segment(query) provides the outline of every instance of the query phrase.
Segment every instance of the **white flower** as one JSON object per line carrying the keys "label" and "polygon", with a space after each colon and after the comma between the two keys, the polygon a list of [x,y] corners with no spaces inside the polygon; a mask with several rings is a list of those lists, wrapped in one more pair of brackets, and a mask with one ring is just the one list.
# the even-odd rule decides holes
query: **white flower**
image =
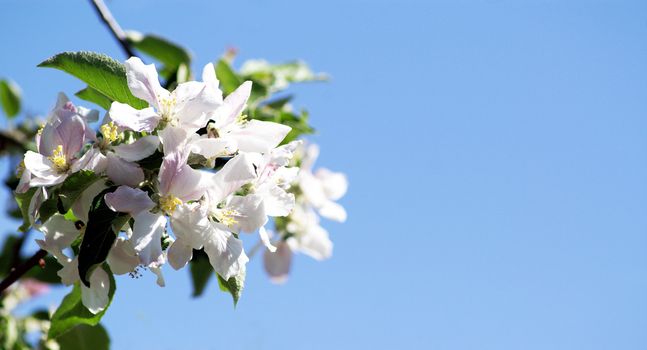
{"label": "white flower", "polygon": [[322,168],[313,173],[312,167],[319,153],[319,149],[314,143],[307,148],[302,160],[300,169],[298,182],[301,190],[307,203],[317,209],[320,215],[326,218],[341,222],[345,222],[347,215],[345,209],[335,201],[341,198],[346,193],[348,185],[347,179],[343,173],[335,172]]}
{"label": "white flower", "polygon": [[208,113],[214,110],[222,104],[222,93],[210,79],[215,79],[215,72],[211,63],[205,67],[205,72],[212,71],[206,78],[207,82],[197,82],[193,81],[179,84],[172,93],[160,86],[157,72],[153,64],[145,65],[138,57],[132,57],[126,61],[126,71],[128,86],[133,95],[148,102],[150,107],[140,110],[135,109],[129,105],[117,102],[112,103],[109,113],[110,118],[119,126],[129,130],[150,132],[161,124],[181,127],[194,132],[205,126],[208,120]]}

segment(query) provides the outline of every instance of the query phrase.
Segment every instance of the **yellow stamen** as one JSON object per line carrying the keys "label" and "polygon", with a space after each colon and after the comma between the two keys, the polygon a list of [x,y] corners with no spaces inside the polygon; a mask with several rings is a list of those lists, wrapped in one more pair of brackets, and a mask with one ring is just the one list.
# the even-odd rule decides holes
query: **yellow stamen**
{"label": "yellow stamen", "polygon": [[108,122],[110,123],[101,125],[100,130],[101,134],[103,135],[104,139],[107,143],[111,143],[121,138],[122,134],[118,132],[118,127],[113,123],[115,122]]}
{"label": "yellow stamen", "polygon": [[173,113],[173,110],[177,102],[176,98],[172,95],[171,97],[167,98],[159,98],[161,107],[162,120],[174,126],[175,120]]}
{"label": "yellow stamen", "polygon": [[235,217],[240,215],[241,214],[237,211],[232,209],[222,209],[215,213],[215,216],[218,221],[223,224],[229,227],[231,227],[239,222],[235,219]]}
{"label": "yellow stamen", "polygon": [[166,195],[168,196],[161,197],[159,203],[162,210],[168,214],[172,214],[178,205],[180,205],[184,202],[178,198],[172,195]]}
{"label": "yellow stamen", "polygon": [[45,125],[43,125],[45,124],[41,125],[37,131],[37,135],[41,135],[44,129]]}
{"label": "yellow stamen", "polygon": [[249,116],[245,115],[241,114],[241,115],[237,117],[236,122],[236,123],[240,125],[244,125],[248,122],[247,117]]}
{"label": "yellow stamen", "polygon": [[54,149],[51,156],[47,157],[53,164],[55,168],[58,172],[65,172],[68,170],[68,166],[66,158],[64,153],[63,152],[63,146],[59,144],[55,150]]}

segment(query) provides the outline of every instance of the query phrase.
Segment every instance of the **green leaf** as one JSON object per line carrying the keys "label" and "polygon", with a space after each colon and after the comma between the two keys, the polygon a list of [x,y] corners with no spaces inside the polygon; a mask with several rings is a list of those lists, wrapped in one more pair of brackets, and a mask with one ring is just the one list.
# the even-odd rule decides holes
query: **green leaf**
{"label": "green leaf", "polygon": [[239,77],[235,73],[227,61],[220,59],[217,63],[215,68],[217,77],[220,83],[223,92],[227,95],[231,93],[243,83],[243,80]]}
{"label": "green leaf", "polygon": [[108,111],[113,101],[98,91],[89,86],[75,93],[75,97],[76,96],[86,101],[92,102]]}
{"label": "green leaf", "polygon": [[61,350],[108,350],[110,347],[110,339],[106,330],[100,323],[95,326],[91,326],[83,324],[80,324],[56,339],[59,345]]}
{"label": "green leaf", "polygon": [[0,254],[0,276],[6,276],[9,272],[12,267],[11,264],[15,259],[15,246],[20,240],[19,236],[15,235],[9,235],[5,238],[3,247]]}
{"label": "green leaf", "polygon": [[21,106],[21,92],[19,87],[13,81],[2,79],[0,82],[0,101],[5,114],[10,118],[14,117],[20,112]]}
{"label": "green leaf", "polygon": [[81,296],[81,287],[78,282],[74,286],[72,291],[65,297],[52,317],[50,329],[47,336],[51,339],[56,338],[69,331],[76,326],[82,324],[93,326],[98,324],[108,308],[114,295],[116,288],[116,284],[111,271],[105,265],[104,268],[110,277],[109,302],[105,309],[96,314],[92,314],[82,303]]}
{"label": "green leaf", "polygon": [[302,61],[295,61],[278,64],[271,64],[264,60],[250,60],[245,62],[241,68],[240,73],[245,79],[251,79],[267,85],[272,92],[283,90],[291,83],[328,80],[328,76],[321,73],[315,74],[306,63]]}
{"label": "green leaf", "polygon": [[168,79],[171,74],[175,74],[178,70],[181,64],[190,65],[191,60],[191,56],[186,49],[162,37],[152,34],[142,35],[136,32],[130,32],[127,39],[131,45],[140,51],[162,63],[164,67],[159,74]]}
{"label": "green leaf", "polygon": [[125,66],[119,62],[106,55],[93,52],[80,51],[78,52],[64,52],[56,55],[44,61],[37,66],[42,67],[48,67],[58,69],[66,72],[76,77],[85,82],[91,87],[111,100],[126,103],[135,108],[139,109],[149,106],[146,102],[139,99],[132,95],[127,85]]}
{"label": "green leaf", "polygon": [[101,177],[96,175],[93,171],[87,170],[81,170],[69,176],[62,184],[58,191],[58,196],[62,206],[62,212],[65,213],[69,210],[78,198],[86,189],[97,181],[101,179]]}
{"label": "green leaf", "polygon": [[52,195],[40,205],[38,212],[39,214],[39,219],[41,223],[45,223],[50,217],[59,212],[59,201],[58,196]]}
{"label": "green leaf", "polygon": [[79,252],[78,259],[78,267],[80,279],[87,287],[91,286],[88,279],[91,271],[98,265],[102,264],[106,259],[110,249],[115,240],[120,229],[129,220],[129,215],[112,211],[105,202],[104,198],[105,194],[116,190],[117,186],[113,186],[103,191],[94,198],[93,202],[88,215],[88,221]]}
{"label": "green leaf", "polygon": [[192,279],[193,287],[193,292],[192,296],[195,297],[202,295],[210,278],[214,275],[214,271],[210,263],[206,254],[203,250],[193,250],[193,257],[190,263],[190,270]]}
{"label": "green leaf", "polygon": [[17,203],[19,208],[22,215],[23,221],[22,225],[17,229],[22,232],[26,232],[31,226],[29,215],[29,206],[32,199],[36,191],[36,188],[30,188],[27,192],[21,193],[14,192],[14,197]]}
{"label": "green leaf", "polygon": [[246,270],[244,268],[238,276],[231,277],[227,280],[226,280],[218,274],[218,278],[219,286],[221,291],[231,293],[235,307],[242,293],[244,286],[244,282],[246,274]]}

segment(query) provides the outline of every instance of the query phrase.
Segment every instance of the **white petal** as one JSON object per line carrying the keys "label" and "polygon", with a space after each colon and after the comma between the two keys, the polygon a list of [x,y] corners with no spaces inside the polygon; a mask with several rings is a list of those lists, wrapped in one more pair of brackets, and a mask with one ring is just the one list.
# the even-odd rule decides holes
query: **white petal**
{"label": "white petal", "polygon": [[205,84],[212,90],[212,93],[220,95],[220,102],[222,102],[222,92],[219,88],[219,82],[217,78],[215,73],[215,69],[212,63],[208,63],[208,64],[204,66],[202,73],[202,79]]}
{"label": "white petal", "polygon": [[201,155],[208,159],[231,154],[235,152],[236,147],[232,140],[225,138],[199,138],[194,140],[190,142],[191,148],[191,152],[197,154]]}
{"label": "white petal", "polygon": [[177,102],[175,106],[174,113],[177,117],[181,126],[193,132],[205,126],[209,119],[208,113],[217,109],[222,103],[222,96],[218,94],[204,83],[193,81],[179,84],[173,92]]}
{"label": "white petal", "polygon": [[149,132],[155,129],[161,118],[155,111],[154,109],[150,107],[139,110],[135,109],[129,105],[118,102],[112,102],[109,112],[109,118],[118,126],[124,129],[136,131],[140,132],[143,131]]}
{"label": "white petal", "polygon": [[157,276],[156,282],[158,286],[163,287],[165,286],[165,281],[162,272],[161,267],[156,267],[153,266],[149,267],[149,270]]}
{"label": "white petal", "polygon": [[82,193],[73,204],[72,209],[74,214],[77,218],[85,223],[89,222],[88,221],[88,214],[93,201],[95,197],[107,187],[104,180],[98,180],[87,188]]}
{"label": "white petal", "polygon": [[277,245],[277,249],[275,252],[267,251],[264,252],[264,257],[263,261],[265,270],[273,283],[280,284],[285,283],[288,277],[291,265],[292,257],[292,252],[288,244],[282,241]]}
{"label": "white petal", "polygon": [[271,244],[270,237],[269,233],[267,231],[263,225],[259,230],[259,234],[260,240],[265,247],[271,252],[275,252],[278,248]]}
{"label": "white petal", "polygon": [[299,250],[317,260],[323,260],[329,258],[332,254],[333,244],[329,238],[328,232],[319,225],[312,225],[306,234],[299,238]]}
{"label": "white petal", "polygon": [[228,279],[233,276],[237,276],[245,267],[245,265],[249,260],[244,251],[242,241],[236,238],[229,232],[221,228],[214,224],[212,227],[210,238],[204,245],[204,250],[207,255],[212,266],[219,275],[225,279]]}
{"label": "white petal", "polygon": [[135,216],[142,212],[147,211],[153,208],[155,204],[149,197],[147,193],[141,189],[137,189],[126,186],[120,186],[113,192],[105,194],[105,201],[109,208],[117,212],[129,213],[131,216]]}
{"label": "white petal", "polygon": [[107,165],[106,172],[109,178],[117,185],[126,185],[134,187],[138,186],[145,179],[143,171],[136,163],[129,162],[117,156],[110,151],[107,155]]}
{"label": "white petal", "polygon": [[265,153],[278,146],[285,137],[290,132],[291,127],[282,124],[271,122],[255,120],[249,120],[244,127],[230,132],[226,136],[235,140],[240,151],[247,152],[256,152]]}
{"label": "white petal", "polygon": [[139,259],[136,252],[129,241],[126,240],[122,237],[118,237],[115,242],[109,253],[107,260],[111,270],[115,275],[120,275],[133,272],[139,264]]}
{"label": "white petal", "polygon": [[161,87],[156,69],[154,64],[144,65],[140,58],[132,57],[125,61],[128,86],[133,95],[148,102],[151,106],[160,107],[159,99],[163,98],[168,98],[169,94],[168,91]]}
{"label": "white petal", "polygon": [[107,166],[107,158],[101,152],[98,148],[91,148],[79,159],[73,164],[71,169],[73,173],[82,170],[90,170],[97,174],[102,174],[105,170]]}
{"label": "white petal", "polygon": [[81,296],[83,305],[92,313],[96,314],[105,309],[108,304],[109,300],[110,279],[108,274],[102,267],[97,267],[92,273],[89,280],[90,284],[89,288],[82,283],[81,284]]}
{"label": "white petal", "polygon": [[176,270],[183,268],[192,258],[192,253],[193,249],[188,245],[184,243],[180,238],[172,243],[168,249],[167,253],[168,261],[172,267]]}
{"label": "white petal", "polygon": [[246,81],[234,91],[225,98],[223,103],[215,112],[213,119],[215,120],[217,128],[221,128],[226,127],[235,122],[242,112],[245,107],[251,93],[252,83],[251,81]]}
{"label": "white petal", "polygon": [[178,206],[172,215],[170,222],[173,232],[179,241],[193,249],[201,249],[204,243],[209,237],[211,229],[211,224],[208,218],[207,208],[201,206],[195,203],[191,204],[185,204]]}
{"label": "white petal", "polygon": [[182,128],[169,126],[165,128],[158,133],[161,142],[163,146],[165,155],[176,154],[180,154],[184,156],[189,156],[184,154],[184,149],[187,141],[189,137],[189,132]]}
{"label": "white petal", "polygon": [[343,206],[339,204],[332,201],[326,201],[323,205],[318,208],[318,211],[321,216],[332,220],[340,222],[344,222],[347,218],[347,214]]}
{"label": "white petal", "polygon": [[166,261],[162,251],[161,242],[161,238],[165,228],[167,220],[164,216],[158,214],[154,214],[147,211],[143,211],[134,217],[135,221],[133,229],[133,234],[131,238],[135,249],[138,253],[141,264],[147,266],[154,267],[158,267]]}
{"label": "white petal", "polygon": [[264,206],[266,214],[270,216],[286,216],[290,214],[295,204],[295,198],[293,194],[287,192],[282,188],[273,184],[268,184],[263,186],[265,190],[259,192],[263,195],[264,201]]}
{"label": "white petal", "polygon": [[130,144],[122,144],[115,146],[112,148],[116,155],[125,160],[132,162],[138,161],[143,159],[153,154],[157,149],[160,143],[159,137],[153,135],[149,135],[141,138]]}
{"label": "white petal", "polygon": [[40,186],[51,185],[60,183],[64,180],[66,175],[58,173],[54,168],[52,162],[43,155],[30,151],[25,152],[24,160],[25,168],[31,173],[34,178],[30,181],[31,186]]}
{"label": "white petal", "polygon": [[78,256],[73,259],[58,260],[62,267],[56,274],[61,278],[61,283],[67,286],[71,285],[80,280],[78,272]]}
{"label": "white petal", "polygon": [[268,219],[263,204],[263,197],[258,195],[252,194],[245,196],[232,196],[225,207],[225,210],[233,210],[236,214],[234,219],[238,222],[231,228],[236,232],[241,231],[249,233],[253,232],[265,225]]}
{"label": "white petal", "polygon": [[212,205],[216,205],[232,193],[239,189],[240,187],[256,178],[256,172],[251,155],[245,154],[239,154],[231,159],[214,175],[210,175],[209,179],[208,194]]}
{"label": "white petal", "polygon": [[348,186],[348,182],[344,174],[339,172],[333,172],[329,170],[324,168],[319,168],[316,172],[314,176],[319,179],[323,187],[323,189],[327,197],[332,200],[337,200],[344,196],[347,190]]}
{"label": "white petal", "polygon": [[65,219],[63,215],[56,214],[49,218],[41,227],[37,228],[45,234],[45,243],[48,248],[47,250],[59,260],[64,256],[62,250],[70,247],[73,241],[79,236],[80,232],[76,227],[74,223]]}

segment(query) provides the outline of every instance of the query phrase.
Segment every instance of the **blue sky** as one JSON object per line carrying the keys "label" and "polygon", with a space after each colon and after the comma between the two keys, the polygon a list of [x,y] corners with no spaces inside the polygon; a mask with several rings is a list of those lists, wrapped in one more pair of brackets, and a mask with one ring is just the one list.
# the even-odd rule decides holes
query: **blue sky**
{"label": "blue sky", "polygon": [[[141,279],[119,278],[117,295],[104,321],[116,349],[144,348],[241,349],[647,349],[647,86],[647,3],[636,1],[436,1],[330,0],[325,2],[256,0],[232,1],[108,1],[123,28],[158,33],[190,47],[198,67],[218,57],[229,45],[240,48],[239,60],[262,57],[277,62],[300,57],[333,77],[329,83],[298,86],[296,105],[308,107],[318,134],[313,139],[323,147],[318,165],[346,172],[352,185],[342,202],[350,214],[346,224],[325,223],[335,242],[334,258],[321,264],[302,256],[297,258],[291,280],[284,286],[273,286],[264,278],[258,258],[250,263],[246,291],[237,308],[211,283],[204,297],[191,300],[188,272],[166,269],[167,288],[159,289],[150,274]],[[44,112],[53,105],[57,91],[76,92],[83,84],[59,71],[35,68],[36,64],[60,50],[95,50],[123,59],[121,52],[85,1],[4,1],[0,5],[1,38],[0,75],[13,78],[22,86],[29,111]],[[66,291],[60,289],[41,303],[55,303]],[[9,221],[6,231],[18,225]]]}

